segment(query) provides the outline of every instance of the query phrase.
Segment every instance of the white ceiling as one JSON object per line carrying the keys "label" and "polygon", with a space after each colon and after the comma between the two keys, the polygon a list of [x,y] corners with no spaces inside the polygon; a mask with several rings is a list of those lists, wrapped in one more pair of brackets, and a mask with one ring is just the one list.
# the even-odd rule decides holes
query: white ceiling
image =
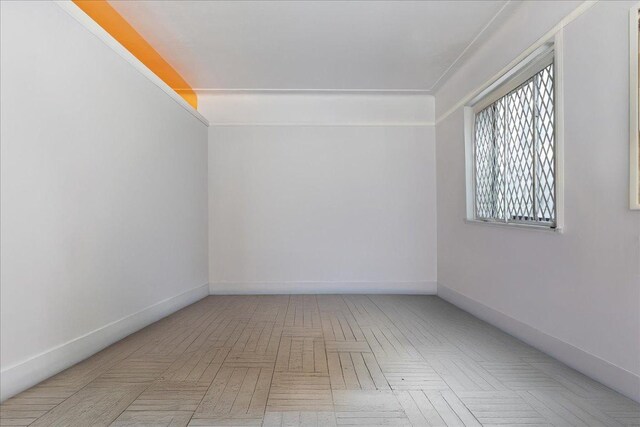
{"label": "white ceiling", "polygon": [[177,69],[195,90],[322,90],[429,91],[437,87],[455,67],[462,55],[472,50],[473,44],[507,15],[506,1],[238,1],[112,1],[111,4]]}

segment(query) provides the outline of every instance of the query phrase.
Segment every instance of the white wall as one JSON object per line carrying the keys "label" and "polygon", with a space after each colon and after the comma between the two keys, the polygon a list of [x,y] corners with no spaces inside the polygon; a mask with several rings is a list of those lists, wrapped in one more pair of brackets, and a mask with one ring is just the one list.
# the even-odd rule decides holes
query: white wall
{"label": "white wall", "polygon": [[436,128],[438,175],[438,294],[531,342],[576,368],[638,400],[640,391],[640,213],[628,210],[628,60],[628,12],[633,2],[599,2],[564,28],[565,207],[565,228],[562,234],[465,223],[465,182],[462,108],[458,108],[450,115],[444,116],[460,99],[501,69],[560,21],[577,4],[558,2],[525,2],[500,31],[496,32],[436,95],[439,120]]}
{"label": "white wall", "polygon": [[1,382],[3,399],[82,359],[119,338],[207,294],[207,127],[53,2],[1,2],[1,14],[1,364]]}
{"label": "white wall", "polygon": [[390,292],[435,293],[436,276],[435,146],[433,120],[433,98],[428,96],[297,94],[252,95],[232,94],[200,97],[201,111],[212,123],[209,134],[210,256],[210,284],[212,293],[337,292]]}

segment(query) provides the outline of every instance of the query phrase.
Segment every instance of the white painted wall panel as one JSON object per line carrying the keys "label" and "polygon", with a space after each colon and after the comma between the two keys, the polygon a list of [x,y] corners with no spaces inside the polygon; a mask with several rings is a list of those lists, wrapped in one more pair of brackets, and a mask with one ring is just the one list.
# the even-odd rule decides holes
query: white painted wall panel
{"label": "white painted wall panel", "polygon": [[[640,400],[640,214],[628,209],[628,12],[633,2],[600,2],[564,28],[565,139],[565,225],[563,234],[496,227],[465,223],[465,190],[463,112],[459,109],[437,125],[438,199],[438,282],[445,287],[548,335],[579,349],[593,359],[592,367],[583,369],[588,374]],[[437,96],[451,105],[455,96],[473,91],[472,85],[489,77],[512,59],[503,58],[503,48],[516,55],[528,48],[527,41],[536,41],[533,33],[524,38],[520,32],[535,32],[541,37],[553,24],[546,19],[553,11],[547,10],[540,16],[530,12],[527,25],[509,26],[509,33],[489,41],[483,48],[483,67],[472,61],[462,67],[452,81],[462,86],[469,76],[469,85],[455,88],[449,82]],[[566,4],[545,3],[545,8],[565,12]],[[607,373],[610,368],[627,379],[621,382]],[[524,3],[525,10],[531,12],[530,6]]]}
{"label": "white painted wall panel", "polygon": [[[220,123],[222,117],[230,122],[245,122],[244,126],[212,126],[209,133],[210,249],[210,280],[212,293],[335,292],[435,292],[436,268],[435,146],[433,126],[411,126],[414,120],[433,121],[433,98],[426,96],[407,96],[402,103],[395,97],[378,96],[354,97],[319,95],[270,95],[240,95],[202,97],[201,111],[213,123]],[[386,109],[400,126],[384,126],[384,116],[378,112]],[[221,112],[231,103],[239,111],[237,119]],[[251,125],[254,119],[257,123],[287,121],[291,125]],[[246,104],[253,113],[243,117],[239,105]],[[314,126],[298,125],[315,120]],[[343,125],[354,122],[364,124],[359,126]]]}
{"label": "white painted wall panel", "polygon": [[273,125],[284,124],[348,125],[358,124],[373,125],[423,125],[434,124],[435,100],[433,96],[412,94],[399,95],[395,94],[332,93],[300,94],[281,93],[269,94],[254,94],[232,93],[228,94],[201,96],[201,108],[213,124],[269,124]]}
{"label": "white painted wall panel", "polygon": [[1,349],[3,398],[56,372],[176,307],[171,298],[177,297],[182,305],[203,294],[207,280],[207,128],[155,85],[55,4],[44,2],[2,2],[1,43],[1,267]]}

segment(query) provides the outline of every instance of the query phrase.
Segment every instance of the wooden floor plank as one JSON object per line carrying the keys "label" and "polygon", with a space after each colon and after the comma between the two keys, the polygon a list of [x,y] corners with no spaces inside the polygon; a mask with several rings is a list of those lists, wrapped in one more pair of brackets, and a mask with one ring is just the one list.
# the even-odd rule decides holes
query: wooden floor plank
{"label": "wooden floor plank", "polygon": [[131,384],[125,383],[117,384],[113,383],[108,387],[86,387],[76,393],[35,421],[32,425],[37,427],[71,425],[80,426],[87,425],[95,426],[108,425],[116,419],[145,389],[147,385],[136,383]]}
{"label": "wooden floor plank", "polygon": [[640,426],[640,405],[436,297],[389,295],[256,295],[252,296],[210,296],[135,333],[74,366],[0,404],[0,425],[69,426],[322,426],[355,425],[473,426],[542,425],[571,426]]}
{"label": "wooden floor plank", "polygon": [[320,373],[292,372],[275,372],[268,398],[267,411],[273,412],[304,411],[333,411],[333,404],[329,378],[328,374]]}
{"label": "wooden floor plank", "polygon": [[187,426],[193,413],[189,411],[153,411],[125,410],[111,425],[111,427],[148,427],[152,426],[161,427],[183,427]]}

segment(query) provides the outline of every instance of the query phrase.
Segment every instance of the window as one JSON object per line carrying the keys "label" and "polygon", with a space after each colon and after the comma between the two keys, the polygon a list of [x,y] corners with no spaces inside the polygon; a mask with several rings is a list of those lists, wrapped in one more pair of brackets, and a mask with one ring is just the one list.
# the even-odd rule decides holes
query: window
{"label": "window", "polygon": [[630,11],[630,38],[629,42],[630,50],[630,175],[630,183],[629,194],[630,208],[636,210],[640,210],[640,107],[640,81],[639,77],[640,61],[640,12],[635,5]]}
{"label": "window", "polygon": [[553,51],[532,64],[528,65],[479,102],[473,108],[473,205],[473,217],[477,220],[501,223],[537,225],[556,228],[556,168],[554,72]]}

